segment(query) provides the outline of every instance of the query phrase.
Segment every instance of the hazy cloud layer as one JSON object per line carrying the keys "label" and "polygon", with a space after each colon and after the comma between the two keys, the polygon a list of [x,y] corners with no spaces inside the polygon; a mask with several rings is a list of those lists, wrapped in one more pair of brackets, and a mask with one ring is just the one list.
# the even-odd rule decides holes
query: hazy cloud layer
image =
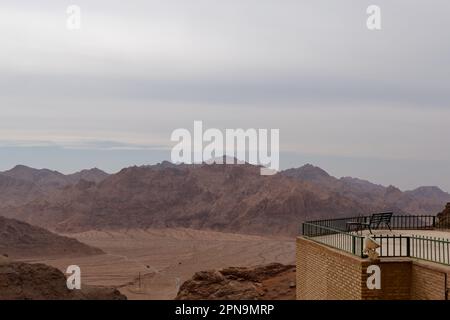
{"label": "hazy cloud layer", "polygon": [[[206,126],[222,128],[280,128],[284,165],[300,165],[309,160],[322,165],[336,175],[353,175],[407,188],[420,184],[436,184],[450,190],[450,183],[445,175],[450,169],[450,125],[450,61],[449,20],[450,2],[441,0],[427,1],[301,1],[249,0],[239,1],[175,0],[155,1],[73,1],[82,9],[82,30],[69,32],[66,28],[66,5],[60,1],[4,1],[0,6],[0,153],[9,155],[0,162],[2,170],[13,163],[25,163],[30,151],[41,153],[36,165],[53,166],[55,161],[45,162],[45,150],[54,150],[64,160],[60,170],[71,170],[94,162],[92,156],[103,160],[105,168],[114,170],[120,166],[156,161],[163,157],[163,150],[155,157],[149,154],[170,147],[170,132],[179,127],[191,128],[194,120],[203,120]],[[382,31],[371,32],[366,29],[366,7],[375,3],[382,8]],[[114,152],[113,156],[99,156],[95,151]],[[102,145],[99,141],[115,144],[115,149]]]}

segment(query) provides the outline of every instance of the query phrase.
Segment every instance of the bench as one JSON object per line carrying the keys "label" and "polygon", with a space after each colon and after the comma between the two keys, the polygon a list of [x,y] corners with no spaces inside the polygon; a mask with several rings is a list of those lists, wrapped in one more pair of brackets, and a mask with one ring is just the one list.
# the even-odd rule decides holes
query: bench
{"label": "bench", "polygon": [[364,217],[359,218],[357,221],[353,221],[347,222],[347,231],[355,231],[351,229],[355,229],[356,232],[361,231],[361,235],[364,229],[368,228],[372,235],[372,229],[378,229],[382,223],[385,225],[392,231],[390,225],[393,212],[384,212],[382,213],[375,213],[370,216],[369,222],[366,222],[366,218]]}

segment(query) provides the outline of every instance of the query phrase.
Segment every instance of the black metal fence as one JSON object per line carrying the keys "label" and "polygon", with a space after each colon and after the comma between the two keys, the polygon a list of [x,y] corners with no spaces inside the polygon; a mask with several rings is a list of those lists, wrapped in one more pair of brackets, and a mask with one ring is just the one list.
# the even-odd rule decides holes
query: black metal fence
{"label": "black metal fence", "polygon": [[[378,242],[380,246],[377,251],[381,257],[410,257],[443,264],[450,265],[450,240],[447,239],[413,235],[377,234],[372,237]],[[364,216],[360,217],[354,217],[311,221],[303,223],[302,228],[302,234],[310,239],[343,251],[362,257],[364,257],[364,237],[352,232],[348,231],[347,222],[369,222],[370,216]],[[435,216],[417,216],[393,215],[391,221],[391,230],[424,230],[441,229]]]}
{"label": "black metal fence", "polygon": [[443,264],[450,265],[450,241],[447,239],[436,238],[416,236],[410,237],[411,247],[411,257]]}
{"label": "black metal fence", "polygon": [[380,244],[380,248],[378,250],[380,257],[410,257],[443,264],[450,265],[450,240],[441,238],[413,235],[409,236],[395,235],[376,235],[372,237]]}
{"label": "black metal fence", "polygon": [[309,224],[313,224],[319,226],[345,232],[349,231],[347,227],[348,226],[348,222],[359,222],[364,223],[370,219],[370,217],[362,216],[358,216],[356,217],[350,217],[334,219],[328,219],[320,220],[308,221]]}
{"label": "black metal fence", "polygon": [[313,223],[303,223],[302,228],[302,234],[307,237],[315,241],[349,253],[363,257],[364,237],[351,233],[339,230]]}
{"label": "black metal fence", "polygon": [[[437,219],[436,216],[428,215],[392,215],[390,225],[392,230],[429,230],[438,228],[443,227],[441,224],[437,223]],[[325,227],[347,232],[349,231],[348,226],[348,222],[352,222],[369,223],[371,216],[364,216],[350,217],[334,219],[326,219],[322,220],[308,221],[308,223],[314,224]]]}
{"label": "black metal fence", "polygon": [[436,228],[436,216],[428,215],[393,215],[391,219],[391,228],[394,230],[430,230]]}
{"label": "black metal fence", "polygon": [[382,257],[410,257],[411,249],[411,242],[409,236],[395,235],[376,235],[372,237],[380,244],[380,248],[377,250],[381,258]]}

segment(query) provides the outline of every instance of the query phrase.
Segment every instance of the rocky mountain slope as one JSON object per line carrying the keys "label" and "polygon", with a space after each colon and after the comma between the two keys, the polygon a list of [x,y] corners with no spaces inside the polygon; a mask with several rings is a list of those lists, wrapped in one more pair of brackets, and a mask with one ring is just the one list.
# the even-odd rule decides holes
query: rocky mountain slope
{"label": "rocky mountain slope", "polygon": [[[94,169],[89,172],[83,172],[73,177],[73,182],[66,176],[63,185],[49,192],[43,187],[33,188],[33,186],[55,186],[62,176],[52,171],[37,172],[19,167],[6,178],[21,179],[22,201],[13,204],[0,202],[0,215],[16,218],[38,226],[61,232],[74,232],[97,229],[155,228],[177,227],[257,234],[296,235],[300,222],[304,220],[366,214],[382,210],[392,210],[397,213],[410,214],[436,214],[445,203],[450,201],[450,195],[435,187],[424,187],[404,192],[393,186],[386,187],[355,178],[346,177],[338,179],[319,168],[309,165],[296,169],[287,170],[272,176],[261,176],[258,167],[247,164],[235,165],[178,165],[165,162],[157,165],[125,168],[116,174],[106,176]],[[20,196],[21,191],[10,191],[9,184],[4,184],[5,194]],[[44,182],[40,176],[50,176],[51,180]],[[91,177],[89,182],[82,177]]]}
{"label": "rocky mountain slope", "polygon": [[274,263],[268,265],[251,268],[228,268],[218,271],[206,271],[198,272],[189,280],[183,283],[175,300],[295,300],[296,296],[295,289],[295,266],[285,265]]}
{"label": "rocky mountain slope", "polygon": [[42,264],[31,264],[7,261],[4,259],[0,259],[0,300],[126,300],[126,297],[114,288],[85,286],[82,285],[81,290],[67,290],[66,278],[62,272],[52,267]]}
{"label": "rocky mountain slope", "polygon": [[414,214],[436,214],[442,207],[445,203],[450,201],[450,195],[437,187],[422,187],[409,191],[402,192],[401,190],[393,186],[385,187],[381,185],[374,184],[368,181],[349,177],[345,177],[338,179],[330,175],[322,169],[309,164],[299,168],[284,170],[281,174],[303,182],[308,182],[319,188],[330,192],[334,192],[367,205],[371,205],[384,208],[398,212]]}
{"label": "rocky mountain slope", "polygon": [[106,178],[108,174],[97,168],[87,169],[71,174],[65,175],[59,172],[46,169],[36,169],[22,165],[18,165],[11,169],[0,173],[1,175],[25,181],[31,182],[43,189],[62,187],[71,184],[76,183],[82,179],[88,181],[99,182]]}
{"label": "rocky mountain slope", "polygon": [[71,174],[65,176],[68,183],[66,184],[72,184],[77,183],[81,180],[85,180],[85,181],[98,183],[102,181],[108,177],[110,175],[105,172],[97,168],[93,168],[91,169],[87,169]]}
{"label": "rocky mountain slope", "polygon": [[57,235],[39,227],[32,226],[24,222],[0,217],[0,255],[6,255],[9,257],[18,258],[43,256],[76,256],[102,254],[103,252],[99,249],[88,246],[74,239]]}
{"label": "rocky mountain slope", "polygon": [[66,186],[75,184],[82,180],[99,183],[109,175],[108,174],[96,168],[87,170],[83,170],[69,175],[65,175],[56,171],[52,171],[47,169],[36,169],[21,165],[18,165],[11,169],[0,173],[0,206],[4,207],[9,205],[14,206],[22,205],[32,200],[42,198],[56,193],[62,188]]}
{"label": "rocky mountain slope", "polygon": [[354,214],[369,212],[375,208],[333,192],[327,192],[309,183],[298,181],[282,175],[261,176],[258,167],[249,165],[187,165],[175,166],[164,163],[160,165],[127,168],[97,184],[81,181],[75,185],[65,187],[58,195],[32,201],[23,206],[0,211],[4,215],[16,217],[33,224],[64,232],[111,228],[179,227],[248,233],[276,234],[291,235],[296,234],[300,220]]}
{"label": "rocky mountain slope", "polygon": [[42,190],[35,184],[32,182],[4,175],[0,173],[0,206],[4,207],[9,206],[15,206],[22,205],[28,202],[42,197],[47,194]]}
{"label": "rocky mountain slope", "polygon": [[447,203],[445,209],[437,215],[438,217],[438,225],[442,228],[449,228],[450,230],[450,203]]}
{"label": "rocky mountain slope", "polygon": [[5,171],[0,174],[16,179],[29,182],[34,184],[42,190],[58,188],[68,184],[69,183],[65,175],[56,171],[52,171],[47,169],[36,169],[32,168],[22,165],[18,165],[13,168],[9,170]]}

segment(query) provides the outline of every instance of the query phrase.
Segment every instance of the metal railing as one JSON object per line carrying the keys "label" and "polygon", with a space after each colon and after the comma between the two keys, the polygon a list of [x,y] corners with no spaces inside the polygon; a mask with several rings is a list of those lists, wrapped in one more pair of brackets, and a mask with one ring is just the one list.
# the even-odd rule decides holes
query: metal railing
{"label": "metal railing", "polygon": [[436,228],[436,216],[428,215],[393,215],[391,219],[391,228],[394,230],[430,230]]}
{"label": "metal railing", "polygon": [[[381,245],[377,250],[381,257],[409,257],[447,265],[450,265],[450,240],[446,239],[414,235],[377,234],[372,237]],[[316,220],[303,223],[302,228],[302,235],[312,240],[346,252],[361,257],[365,257],[364,252],[364,237],[352,232],[348,231],[347,222],[369,222],[371,216],[362,216],[358,217],[354,217],[334,219]],[[435,216],[429,216],[423,215],[415,216],[393,215],[391,221],[391,230],[424,230],[443,229],[442,225],[439,224]]]}
{"label": "metal railing", "polygon": [[381,257],[410,257],[411,249],[411,242],[409,236],[395,235],[376,235],[371,238],[376,240],[380,245],[380,247],[377,251]]}
{"label": "metal railing", "polygon": [[307,237],[315,241],[329,246],[338,249],[358,256],[363,257],[364,237],[354,234],[336,229],[331,228],[312,223],[303,223],[302,228],[302,234]]}
{"label": "metal railing", "polygon": [[372,237],[380,244],[380,248],[378,250],[380,257],[409,257],[443,264],[450,265],[450,240],[441,238],[422,236],[418,236],[414,235],[410,236],[396,235],[376,235]]}
{"label": "metal railing", "polygon": [[411,249],[410,253],[411,257],[415,258],[447,265],[450,265],[450,241],[446,239],[428,237],[416,236],[410,237]]}
{"label": "metal railing", "polygon": [[[394,215],[391,217],[391,221],[390,225],[392,230],[427,230],[439,228],[444,228],[444,226],[438,223],[437,224],[436,216],[428,215]],[[338,230],[348,232],[348,222],[353,222],[370,223],[371,214],[367,216],[360,216],[343,218],[308,221],[310,223]]]}

